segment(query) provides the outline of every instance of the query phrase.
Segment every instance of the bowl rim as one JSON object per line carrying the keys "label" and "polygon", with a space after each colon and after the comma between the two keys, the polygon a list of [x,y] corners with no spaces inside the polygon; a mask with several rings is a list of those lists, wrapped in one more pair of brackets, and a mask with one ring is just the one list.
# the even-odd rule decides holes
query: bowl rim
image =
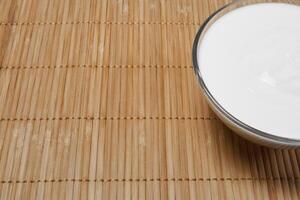
{"label": "bowl rim", "polygon": [[201,88],[206,97],[220,113],[223,116],[230,122],[234,124],[237,127],[260,137],[269,141],[273,141],[273,142],[287,145],[292,146],[300,146],[300,139],[293,139],[274,135],[257,129],[241,121],[228,112],[228,111],[221,106],[211,93],[205,83],[200,72],[200,68],[198,62],[197,54],[199,50],[198,47],[199,43],[208,28],[209,29],[210,25],[214,23],[218,18],[231,11],[241,7],[253,4],[262,3],[287,3],[295,5],[300,5],[290,0],[276,0],[272,1],[264,0],[238,0],[227,4],[216,11],[209,16],[200,27],[198,30],[193,43],[192,52],[192,56],[193,68]]}

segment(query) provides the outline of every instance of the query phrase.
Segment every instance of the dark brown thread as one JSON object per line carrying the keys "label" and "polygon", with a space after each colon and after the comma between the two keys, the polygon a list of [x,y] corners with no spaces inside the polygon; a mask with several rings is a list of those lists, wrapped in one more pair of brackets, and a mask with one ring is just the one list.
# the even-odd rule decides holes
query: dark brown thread
{"label": "dark brown thread", "polygon": [[44,69],[63,68],[81,68],[79,67],[88,68],[193,68],[193,66],[189,66],[183,65],[185,66],[175,65],[87,65],[83,64],[85,65],[52,65],[54,66],[49,65],[45,65],[27,66],[21,66],[23,65],[15,66],[1,66],[0,69],[6,70],[9,69]]}
{"label": "dark brown thread", "polygon": [[135,179],[129,178],[131,179],[117,179],[119,178],[111,179],[64,179],[36,180],[10,180],[6,181],[2,180],[1,182],[2,184],[11,183],[45,183],[52,182],[50,183],[73,182],[101,182],[105,183],[114,182],[156,182],[154,181],[163,182],[173,182],[194,181],[192,182],[201,181],[284,181],[282,180],[291,181],[299,181],[300,177],[259,177],[261,178],[255,177],[247,177],[245,178],[147,178],[149,179],[145,178],[140,179],[140,178]]}
{"label": "dark brown thread", "polygon": [[0,121],[46,121],[65,120],[208,120],[217,120],[217,118],[213,117],[56,117],[36,118],[30,118],[26,117],[28,118],[1,118]]}
{"label": "dark brown thread", "polygon": [[200,22],[110,22],[92,21],[78,21],[74,22],[0,22],[0,25],[3,26],[36,26],[55,25],[71,25],[90,24],[94,24],[113,25],[200,25]]}

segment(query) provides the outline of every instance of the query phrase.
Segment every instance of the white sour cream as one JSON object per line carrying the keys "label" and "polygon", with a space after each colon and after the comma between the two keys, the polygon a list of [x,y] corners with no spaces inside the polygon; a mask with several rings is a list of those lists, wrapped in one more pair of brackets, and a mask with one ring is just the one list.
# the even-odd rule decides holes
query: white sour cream
{"label": "white sour cream", "polygon": [[224,15],[209,27],[202,39],[198,44],[198,53],[197,57],[198,63],[202,77],[209,91],[219,104],[229,113],[242,122],[261,131],[278,136],[293,139],[300,139],[300,6],[282,3],[260,3],[242,7],[234,10]]}

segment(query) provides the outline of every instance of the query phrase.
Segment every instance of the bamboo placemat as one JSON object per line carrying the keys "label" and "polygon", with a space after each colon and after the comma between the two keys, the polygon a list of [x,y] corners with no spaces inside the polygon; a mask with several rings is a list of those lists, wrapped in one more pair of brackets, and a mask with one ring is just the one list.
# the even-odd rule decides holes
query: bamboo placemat
{"label": "bamboo placemat", "polygon": [[300,199],[300,150],[272,150],[252,144],[231,133],[213,114],[202,97],[194,75],[191,60],[191,48],[195,33],[205,18],[211,13],[226,3],[224,0],[41,0],[0,0],[0,7],[0,139],[0,199],[13,199]]}

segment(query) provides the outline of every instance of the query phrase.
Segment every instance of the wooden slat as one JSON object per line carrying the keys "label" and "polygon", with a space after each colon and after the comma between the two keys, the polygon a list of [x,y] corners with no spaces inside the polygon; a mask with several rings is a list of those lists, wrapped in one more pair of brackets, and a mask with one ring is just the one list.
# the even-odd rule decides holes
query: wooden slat
{"label": "wooden slat", "polygon": [[[201,20],[192,21],[195,15],[193,11],[194,3],[190,0],[168,1],[152,0],[147,2],[141,1],[136,2],[131,0],[123,1],[114,1],[104,0],[100,1],[90,0],[69,0],[63,1],[55,0],[45,1],[31,0],[26,2],[19,0],[10,1],[5,0],[0,2],[1,8],[5,9],[3,13],[1,13],[0,18],[1,24],[8,25],[31,24],[41,25],[48,24],[62,24],[70,23],[74,24],[79,23],[125,23],[125,24],[137,22],[135,19],[139,18],[139,22],[146,23],[195,23],[200,24]],[[212,1],[211,3],[214,9],[224,4],[224,0]],[[127,18],[123,13],[132,12],[132,18]],[[15,11],[15,18],[10,17],[10,9]],[[203,7],[203,3],[198,4],[198,9]],[[148,14],[153,17],[150,18],[146,17],[147,13]],[[106,15],[102,13],[103,12],[107,13]],[[183,18],[180,20],[177,18]]]}

